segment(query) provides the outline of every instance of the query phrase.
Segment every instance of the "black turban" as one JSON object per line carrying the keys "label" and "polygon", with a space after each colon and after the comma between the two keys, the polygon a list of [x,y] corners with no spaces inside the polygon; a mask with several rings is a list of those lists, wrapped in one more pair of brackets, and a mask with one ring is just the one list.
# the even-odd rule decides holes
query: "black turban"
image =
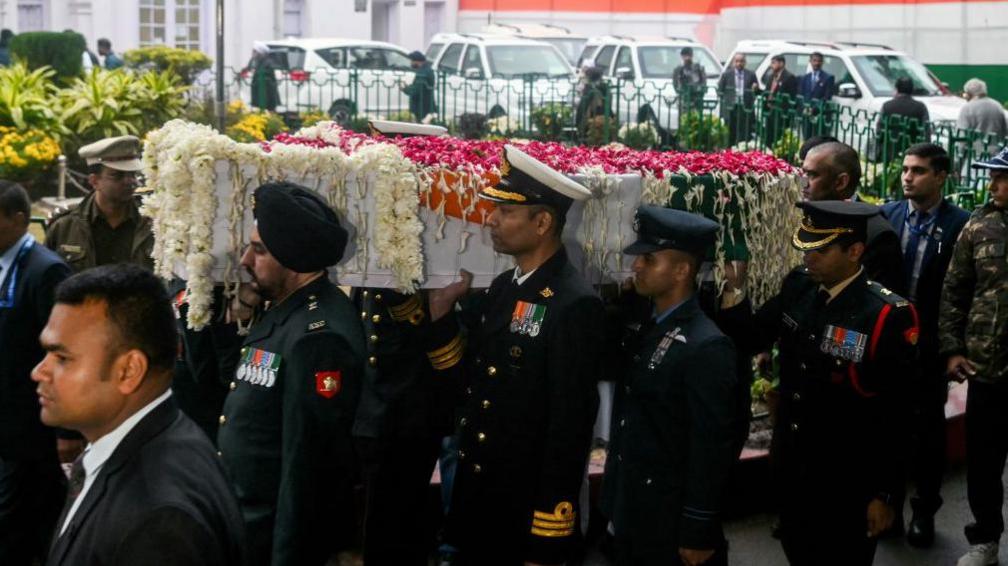
{"label": "black turban", "polygon": [[282,266],[300,273],[308,273],[322,270],[339,262],[342,258],[348,239],[348,231],[340,225],[338,216],[319,195],[301,186],[291,183],[266,183],[254,190],[254,213],[261,241]]}

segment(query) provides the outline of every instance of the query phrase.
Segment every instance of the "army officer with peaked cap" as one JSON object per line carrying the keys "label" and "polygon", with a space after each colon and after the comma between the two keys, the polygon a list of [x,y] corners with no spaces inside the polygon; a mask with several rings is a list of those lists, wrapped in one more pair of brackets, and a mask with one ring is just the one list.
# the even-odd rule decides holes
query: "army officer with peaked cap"
{"label": "army officer with peaked cap", "polygon": [[291,183],[270,183],[255,189],[254,206],[256,225],[241,262],[253,280],[251,284],[268,306],[245,340],[234,377],[219,420],[218,442],[221,456],[233,482],[245,520],[253,565],[302,566],[322,565],[353,530],[351,493],[354,471],[351,432],[364,364],[364,337],[356,312],[347,296],[328,280],[326,268],[341,260],[348,236],[333,210],[313,192]]}
{"label": "army officer with peaked cap", "polygon": [[622,340],[628,370],[618,390],[601,504],[615,531],[617,565],[623,566],[727,564],[721,523],[722,502],[729,473],[739,453],[734,437],[740,420],[747,418],[748,406],[740,399],[733,344],[702,311],[696,297],[696,274],[714,241],[720,225],[702,216],[662,207],[643,206],[636,212],[637,240],[623,251],[633,257],[634,286],[639,295],[650,298],[654,307],[650,319]]}
{"label": "army officer with peaked cap", "polygon": [[597,411],[603,312],[601,301],[567,258],[560,238],[570,204],[591,197],[587,189],[514,147],[505,146],[498,186],[481,189],[480,197],[497,202],[487,221],[495,251],[512,256],[518,266],[496,277],[487,291],[456,314],[449,309],[467,288],[469,279],[430,293],[429,357],[440,378],[459,378],[465,392],[458,422],[458,463],[445,540],[459,549],[459,563],[479,566],[568,563],[578,552],[580,541],[578,495],[585,472],[594,419]]}
{"label": "army officer with peaked cap", "polygon": [[[890,527],[894,518],[891,497],[902,489],[903,461],[908,413],[905,403],[917,371],[917,313],[908,301],[866,277],[862,264],[869,218],[879,213],[878,207],[861,202],[819,201],[798,203],[805,216],[792,237],[792,245],[804,253],[804,266],[794,269],[782,282],[780,292],[751,316],[747,302],[721,311],[720,324],[746,352],[764,351],[774,342],[779,343],[780,372],[779,401],[771,450],[774,473],[780,496],[780,533],[783,548],[791,565],[854,566],[872,564],[878,535]],[[738,287],[737,280],[727,286]]]}

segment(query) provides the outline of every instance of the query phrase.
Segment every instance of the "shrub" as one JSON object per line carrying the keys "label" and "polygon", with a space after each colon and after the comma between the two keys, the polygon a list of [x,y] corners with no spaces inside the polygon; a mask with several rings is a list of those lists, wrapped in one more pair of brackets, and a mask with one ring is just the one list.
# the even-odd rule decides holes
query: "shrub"
{"label": "shrub", "polygon": [[356,117],[351,119],[345,128],[358,133],[368,134],[371,133],[369,118],[361,116]]}
{"label": "shrub", "polygon": [[56,73],[50,67],[42,67],[31,72],[23,62],[19,62],[9,67],[0,67],[0,125],[11,126],[20,129],[38,128],[58,137],[63,130],[52,107],[52,99],[55,89],[50,80]]}
{"label": "shrub", "polygon": [[85,144],[107,137],[130,134],[142,137],[148,131],[181,114],[184,108],[182,96],[185,87],[178,87],[169,74],[154,72],[136,75],[121,69],[113,70],[93,69],[90,73],[73,81],[70,86],[59,91],[57,101],[60,112],[60,119],[69,131],[69,154],[75,154],[71,146]]}
{"label": "shrub", "polygon": [[709,152],[724,149],[729,146],[729,131],[727,125],[719,117],[711,115],[702,115],[697,112],[688,112],[681,120],[678,135],[680,146],[686,150]]}
{"label": "shrub", "polygon": [[258,112],[248,113],[227,129],[226,134],[236,141],[246,143],[254,143],[268,140],[287,129],[281,117],[274,113],[266,111]]}
{"label": "shrub", "polygon": [[314,125],[321,121],[326,121],[330,120],[328,114],[319,109],[312,109],[299,113],[300,127],[309,127]]}
{"label": "shrub", "polygon": [[565,127],[569,126],[573,126],[573,110],[570,104],[559,102],[550,102],[534,108],[531,115],[533,127],[539,132],[541,138],[548,140],[559,140],[562,136]]}
{"label": "shrub", "polygon": [[619,123],[615,116],[600,116],[591,117],[587,121],[584,144],[592,146],[598,146],[605,145],[617,140],[619,129]]}
{"label": "shrub", "polygon": [[487,122],[487,117],[479,113],[466,113],[459,116],[457,121],[458,127],[458,131],[461,137],[465,139],[481,139],[488,133]]}
{"label": "shrub", "polygon": [[86,43],[83,36],[74,32],[27,32],[16,35],[11,41],[10,48],[12,59],[19,59],[25,62],[29,68],[33,70],[48,66],[54,70],[57,78],[61,79],[68,79],[79,76],[82,72],[82,55],[86,48]]}
{"label": "shrub", "polygon": [[649,122],[640,123],[627,124],[620,128],[619,133],[619,138],[623,144],[633,149],[642,150],[651,149],[659,144],[659,134]]}
{"label": "shrub", "polygon": [[782,132],[780,138],[773,144],[772,152],[775,157],[786,160],[790,163],[795,163],[797,160],[797,156],[801,145],[801,141],[800,137],[796,131],[791,129],[787,129]]}
{"label": "shrub", "polygon": [[210,68],[211,64],[211,59],[201,52],[192,50],[182,49],[161,45],[153,45],[130,50],[125,52],[124,59],[127,65],[131,67],[150,70],[154,69],[161,72],[169,71],[177,75],[186,84],[191,84],[198,74]]}
{"label": "shrub", "polygon": [[0,126],[0,178],[21,182],[29,181],[47,171],[53,164],[61,153],[59,145],[56,140],[37,129],[20,130],[5,126]]}

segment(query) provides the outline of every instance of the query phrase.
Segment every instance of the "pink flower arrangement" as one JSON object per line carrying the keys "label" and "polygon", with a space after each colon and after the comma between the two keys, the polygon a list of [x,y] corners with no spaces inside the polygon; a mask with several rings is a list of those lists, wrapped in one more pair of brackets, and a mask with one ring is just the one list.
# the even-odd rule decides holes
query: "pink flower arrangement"
{"label": "pink flower arrangement", "polygon": [[[583,167],[600,167],[608,174],[638,173],[650,172],[658,177],[663,177],[666,171],[675,174],[705,175],[718,171],[725,171],[735,175],[765,174],[776,175],[795,172],[793,167],[784,161],[758,151],[743,152],[725,151],[714,153],[635,150],[619,146],[587,147],[583,146],[567,146],[557,142],[530,141],[521,145],[524,151],[553,168],[564,173],[574,173]],[[467,140],[451,137],[373,137],[343,129],[339,133],[339,149],[349,154],[362,144],[389,143],[397,145],[405,157],[423,166],[478,174],[498,169],[505,140]],[[267,152],[271,143],[294,144],[318,148],[338,145],[321,140],[282,133],[262,145]]]}

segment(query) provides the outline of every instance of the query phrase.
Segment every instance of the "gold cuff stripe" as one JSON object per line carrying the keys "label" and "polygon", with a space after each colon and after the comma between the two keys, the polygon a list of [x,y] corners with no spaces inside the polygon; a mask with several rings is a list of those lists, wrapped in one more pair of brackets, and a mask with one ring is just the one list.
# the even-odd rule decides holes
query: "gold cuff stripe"
{"label": "gold cuff stripe", "polygon": [[445,346],[436,350],[427,353],[429,359],[434,369],[440,370],[449,369],[460,362],[464,353],[464,342],[461,334],[457,334],[450,343]]}
{"label": "gold cuff stripe", "polygon": [[461,347],[455,351],[445,355],[438,357],[429,357],[432,364],[438,365],[447,363],[452,361],[452,366],[459,359],[461,358],[463,353]]}
{"label": "gold cuff stripe", "polygon": [[511,200],[519,202],[523,202],[527,200],[525,195],[518,193],[500,190],[493,187],[484,187],[482,192],[490,196],[498,198]]}
{"label": "gold cuff stripe", "polygon": [[440,357],[452,352],[462,343],[462,334],[458,333],[447,345],[428,352],[427,355],[433,359],[434,358]]}
{"label": "gold cuff stripe", "polygon": [[572,529],[574,525],[574,520],[567,521],[555,522],[538,519],[533,519],[533,526],[545,529],[559,530]]}
{"label": "gold cuff stripe", "polygon": [[414,325],[418,325],[423,320],[424,316],[421,300],[418,295],[415,294],[403,304],[389,307],[389,312],[393,319],[400,322],[407,321]]}
{"label": "gold cuff stripe", "polygon": [[432,362],[432,367],[437,370],[446,370],[458,364],[462,359],[461,352],[459,355],[443,362],[437,362],[439,363]]}
{"label": "gold cuff stripe", "polygon": [[538,536],[555,538],[556,537],[562,537],[571,536],[573,533],[573,529],[568,529],[561,531],[557,531],[541,529],[533,526],[531,529],[531,533]]}

